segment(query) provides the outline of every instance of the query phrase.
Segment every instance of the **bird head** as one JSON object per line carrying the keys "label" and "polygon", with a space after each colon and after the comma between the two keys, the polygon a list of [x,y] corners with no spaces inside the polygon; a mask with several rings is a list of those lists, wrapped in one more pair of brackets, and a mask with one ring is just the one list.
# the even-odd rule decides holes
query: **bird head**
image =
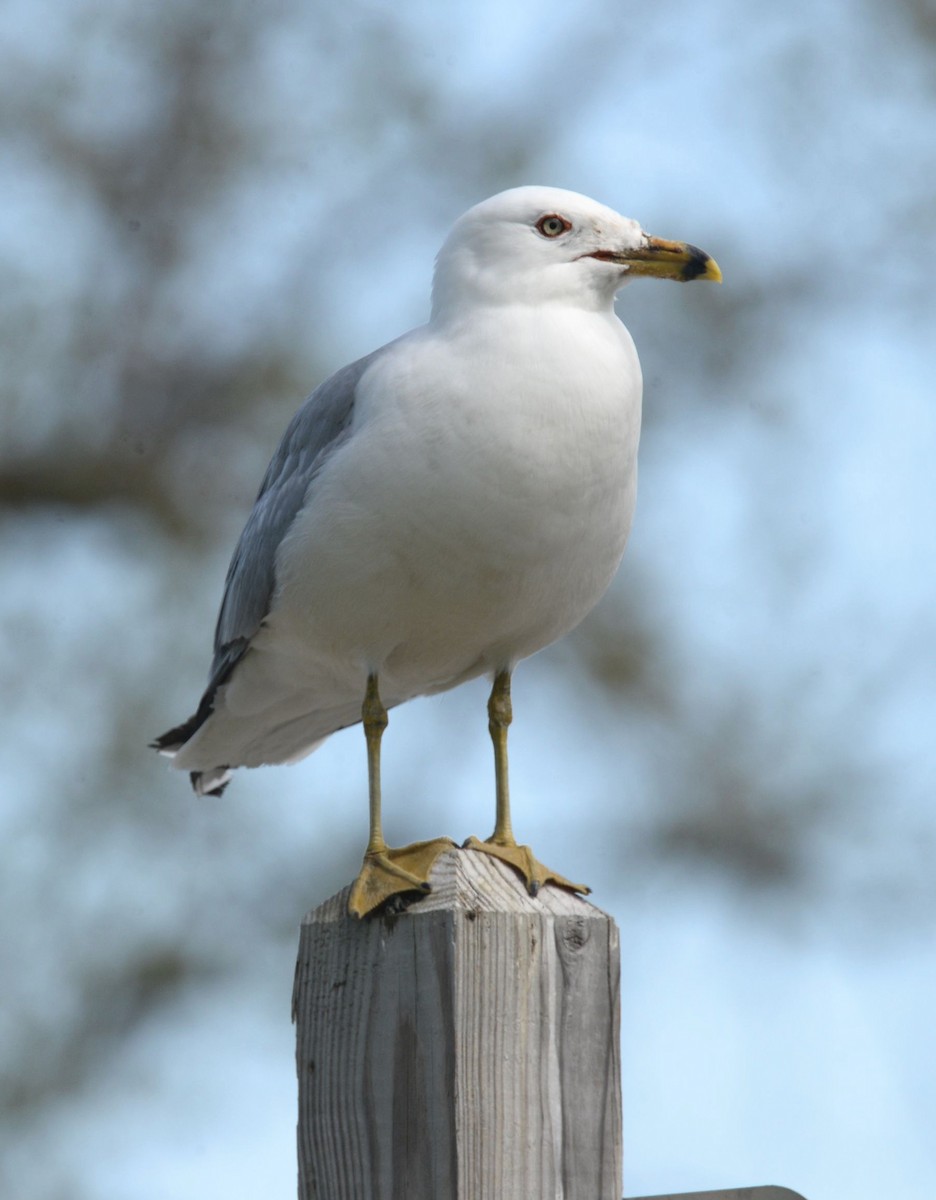
{"label": "bird head", "polygon": [[471,208],[454,224],[437,258],[433,290],[433,315],[474,304],[497,305],[563,303],[595,310],[609,310],[616,294],[628,281],[641,275],[687,282],[694,279],[721,280],[721,272],[712,258],[695,246],[649,236],[638,223],[581,194],[554,188],[527,186],[504,191]]}

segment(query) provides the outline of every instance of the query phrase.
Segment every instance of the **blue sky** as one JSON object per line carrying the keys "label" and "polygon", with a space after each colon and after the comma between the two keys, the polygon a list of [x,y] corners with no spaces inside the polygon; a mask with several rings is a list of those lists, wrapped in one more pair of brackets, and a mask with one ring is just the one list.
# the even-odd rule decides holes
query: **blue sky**
{"label": "blue sky", "polygon": [[[637,527],[606,612],[642,611],[660,638],[659,674],[678,681],[670,717],[615,706],[562,645],[518,670],[511,758],[518,833],[571,877],[586,877],[622,927],[626,1194],[771,1183],[792,1187],[811,1200],[930,1200],[934,1167],[932,700],[934,649],[932,328],[934,48],[914,31],[911,6],[851,2],[777,6],[713,2],[502,9],[503,5],[354,5],[323,14],[284,2],[248,47],[230,40],[221,10],[205,9],[205,43],[221,64],[213,93],[218,128],[238,130],[249,148],[194,195],[166,199],[189,213],[176,262],[147,317],[154,367],[184,350],[221,363],[252,346],[289,346],[304,386],[425,318],[433,256],[452,218],[489,191],[527,181],[574,187],[639,218],[651,232],[703,244],[725,271],[724,289],[627,288],[618,306],[641,348],[648,394]],[[0,742],[6,843],[3,1038],[67,1036],[80,969],[110,970],[124,956],[182,948],[202,969],[161,1006],[132,1019],[87,1073],[40,1109],[14,1113],[6,1169],[8,1195],[115,1200],[293,1195],[295,1086],[288,1009],[298,912],[282,914],[276,884],[308,875],[302,901],[310,908],[354,872],[364,831],[364,761],[358,730],[342,732],[303,765],[239,778],[222,805],[193,806],[179,779],[142,755],[150,720],[175,721],[197,698],[227,553],[287,412],[259,401],[249,414],[252,444],[193,441],[174,465],[180,495],[217,516],[212,544],[187,547],[134,511],[4,511],[2,677],[15,701]],[[114,360],[77,354],[74,328],[88,304],[117,329],[133,297],[133,272],[93,188],[32,129],[61,128],[88,150],[146,146],[162,100],[164,31],[185,28],[185,5],[148,13],[115,0],[97,5],[9,6],[0,21],[10,57],[0,260],[14,285],[0,309],[7,344],[3,439],[10,462],[61,435],[75,448],[96,443],[120,400]],[[486,831],[492,792],[482,684],[395,711],[387,740],[388,820],[394,839]],[[850,789],[853,809],[814,820],[797,884],[750,891],[728,873],[650,854],[663,812],[688,813],[721,783],[721,757],[755,762],[764,796],[803,796],[804,813]],[[711,740],[711,773],[700,773],[684,731]],[[376,72],[365,49],[387,45]]]}

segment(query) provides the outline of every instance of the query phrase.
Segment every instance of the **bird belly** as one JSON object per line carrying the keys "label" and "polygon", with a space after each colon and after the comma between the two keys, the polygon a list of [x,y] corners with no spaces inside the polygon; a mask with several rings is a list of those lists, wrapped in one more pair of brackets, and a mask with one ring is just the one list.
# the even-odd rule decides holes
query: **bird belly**
{"label": "bird belly", "polygon": [[[364,379],[356,395],[353,432],[318,473],[276,557],[276,585],[270,610],[229,680],[215,693],[213,714],[175,757],[174,765],[196,770],[223,764],[249,766],[297,759],[330,733],[359,720],[366,676],[377,671],[383,700],[388,707],[515,663],[572,630],[601,597],[619,564],[633,515],[640,416],[640,371],[629,335],[614,318],[582,313],[588,329],[551,328],[541,320],[507,329],[510,361],[490,361],[491,330],[478,330],[477,345],[443,348],[433,339],[407,338]],[[571,370],[561,342],[566,333],[590,351]]]}
{"label": "bird belly", "polygon": [[284,542],[278,562],[279,587],[267,625],[289,646],[298,672],[323,669],[345,675],[359,689],[363,674],[379,671],[385,695],[399,699],[440,689],[532,654],[574,627],[600,598],[618,566],[629,531],[635,501],[640,382],[635,356],[621,363],[619,343],[611,343],[607,357],[565,382],[543,347],[508,379],[502,365],[496,383],[485,379],[484,366],[467,375],[428,355],[419,360],[420,388],[413,388],[406,360],[388,366],[398,377],[376,380],[383,400],[371,409],[364,394],[362,426],[313,486],[313,494]]}

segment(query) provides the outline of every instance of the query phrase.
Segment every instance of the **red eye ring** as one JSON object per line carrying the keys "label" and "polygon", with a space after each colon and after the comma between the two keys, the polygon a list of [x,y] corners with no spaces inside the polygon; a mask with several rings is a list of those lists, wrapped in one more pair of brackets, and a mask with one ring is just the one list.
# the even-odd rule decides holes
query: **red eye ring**
{"label": "red eye ring", "polygon": [[558,213],[547,213],[540,217],[535,226],[536,230],[543,236],[550,239],[558,237],[572,229],[572,223]]}

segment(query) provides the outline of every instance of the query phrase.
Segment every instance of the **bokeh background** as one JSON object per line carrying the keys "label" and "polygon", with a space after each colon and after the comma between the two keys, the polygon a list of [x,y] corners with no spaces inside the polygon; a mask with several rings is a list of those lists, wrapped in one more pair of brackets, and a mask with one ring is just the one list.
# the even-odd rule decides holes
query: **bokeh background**
{"label": "bokeh background", "polygon": [[[816,1200],[931,1200],[936,1162],[936,922],[933,683],[936,652],[934,322],[936,131],[936,9],[932,0],[761,1],[401,2],[9,0],[0,9],[0,466],[2,854],[0,881],[0,1194],[13,1200],[250,1200],[294,1196],[295,1083],[289,1001],[299,918],[354,875],[365,836],[365,763],[360,730],[344,731],[303,764],[240,775],[223,799],[199,801],[145,742],[190,712],[202,686],[226,562],[279,433],[306,393],[332,370],[426,318],[433,256],[452,219],[489,193],[528,181],[572,187],[638,218],[652,233],[702,244],[723,266],[723,288],[637,283],[618,302],[645,363],[646,411],[637,524],[623,570],[604,603],[575,634],[517,671],[512,756],[516,828],[547,862],[586,880],[622,927],[626,1194],[779,1183]],[[482,683],[393,712],[385,749],[387,825],[392,840],[489,832],[493,791]]]}

